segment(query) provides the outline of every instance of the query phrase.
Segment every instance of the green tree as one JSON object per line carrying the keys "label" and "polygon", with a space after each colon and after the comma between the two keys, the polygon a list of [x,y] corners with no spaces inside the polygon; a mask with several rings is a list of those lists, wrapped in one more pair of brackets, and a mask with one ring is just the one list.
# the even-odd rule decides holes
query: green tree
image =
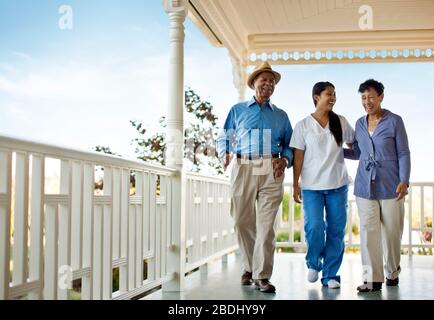
{"label": "green tree", "polygon": [[[188,124],[184,134],[184,157],[189,160],[187,163],[187,170],[197,172],[206,172],[212,174],[223,174],[224,170],[220,162],[217,157],[215,143],[218,133],[218,129],[216,125],[217,119],[213,112],[214,108],[210,102],[202,100],[192,89],[188,88],[185,92],[185,101],[186,119]],[[143,161],[157,163],[165,165],[166,135],[164,129],[167,125],[165,117],[161,117],[159,121],[162,131],[149,136],[145,127],[142,121],[134,120],[130,120],[130,124],[134,127],[138,136],[131,141],[137,158]],[[114,154],[108,147],[98,146],[94,150],[105,153]]]}
{"label": "green tree", "polygon": [[99,146],[97,146],[93,149],[98,152],[102,152],[103,153],[117,156],[121,156],[120,154],[110,151],[112,150],[108,147],[97,145]]}
{"label": "green tree", "polygon": [[[134,121],[130,120],[130,124],[135,128],[139,136],[138,138],[134,138],[131,142],[135,149],[135,153],[138,159],[147,162],[156,162],[165,165],[165,161],[164,154],[166,147],[165,136],[165,132],[158,132],[150,137],[146,137],[146,131],[147,131],[142,122],[138,121]],[[161,129],[163,129],[167,126],[165,117],[161,117],[159,121]]]}

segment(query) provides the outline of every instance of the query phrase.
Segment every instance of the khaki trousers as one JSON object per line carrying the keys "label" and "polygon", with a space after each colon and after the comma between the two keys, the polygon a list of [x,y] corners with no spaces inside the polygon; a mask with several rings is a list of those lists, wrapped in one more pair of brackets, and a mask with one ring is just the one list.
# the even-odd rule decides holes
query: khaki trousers
{"label": "khaki trousers", "polygon": [[274,176],[272,165],[272,159],[261,159],[253,160],[239,159],[235,158],[232,162],[233,165],[231,173],[231,214],[234,219],[234,223],[244,267],[244,271],[252,272],[253,279],[269,279],[272,273],[274,252],[275,250],[275,222],[278,209],[283,197],[283,185],[284,175],[276,179]]}
{"label": "khaki trousers", "polygon": [[397,278],[400,272],[400,258],[401,240],[403,231],[405,210],[404,207],[404,198],[397,202],[395,199],[379,200],[372,200],[356,197],[356,201],[360,219],[360,230],[361,250],[363,270],[363,281],[370,282],[384,282],[383,263],[383,255],[384,257],[384,270],[388,279],[393,279]]}

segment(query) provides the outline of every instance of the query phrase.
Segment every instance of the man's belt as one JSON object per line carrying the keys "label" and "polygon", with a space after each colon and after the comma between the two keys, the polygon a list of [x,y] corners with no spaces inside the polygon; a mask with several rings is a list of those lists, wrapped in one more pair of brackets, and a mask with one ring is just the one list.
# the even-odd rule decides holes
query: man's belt
{"label": "man's belt", "polygon": [[279,154],[274,154],[256,155],[247,155],[237,154],[237,158],[240,159],[245,159],[252,160],[261,159],[275,158],[279,158]]}

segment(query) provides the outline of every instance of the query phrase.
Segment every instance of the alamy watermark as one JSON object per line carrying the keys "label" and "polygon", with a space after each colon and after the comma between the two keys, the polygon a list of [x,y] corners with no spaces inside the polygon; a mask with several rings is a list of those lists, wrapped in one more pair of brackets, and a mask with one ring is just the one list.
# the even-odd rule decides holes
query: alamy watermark
{"label": "alamy watermark", "polygon": [[61,15],[58,22],[58,25],[61,30],[72,30],[73,28],[73,10],[71,6],[69,5],[61,5],[58,10],[58,13]]}
{"label": "alamy watermark", "polygon": [[72,283],[73,279],[72,267],[68,265],[63,265],[59,267],[58,272],[58,285],[59,289],[63,290],[72,289]]}
{"label": "alamy watermark", "polygon": [[358,25],[361,30],[372,30],[374,27],[373,8],[369,5],[363,5],[359,7],[358,12],[358,13],[363,15],[359,18]]}

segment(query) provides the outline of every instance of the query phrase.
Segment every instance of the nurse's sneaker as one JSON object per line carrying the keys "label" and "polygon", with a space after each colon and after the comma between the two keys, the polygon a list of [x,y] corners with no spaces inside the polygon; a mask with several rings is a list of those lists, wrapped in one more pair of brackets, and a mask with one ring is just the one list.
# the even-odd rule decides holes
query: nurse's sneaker
{"label": "nurse's sneaker", "polygon": [[333,289],[339,289],[340,287],[340,283],[337,281],[333,279],[332,279],[328,281],[327,286],[328,288]]}
{"label": "nurse's sneaker", "polygon": [[309,282],[313,283],[317,281],[318,279],[318,271],[314,269],[308,269],[308,276],[307,278]]}

